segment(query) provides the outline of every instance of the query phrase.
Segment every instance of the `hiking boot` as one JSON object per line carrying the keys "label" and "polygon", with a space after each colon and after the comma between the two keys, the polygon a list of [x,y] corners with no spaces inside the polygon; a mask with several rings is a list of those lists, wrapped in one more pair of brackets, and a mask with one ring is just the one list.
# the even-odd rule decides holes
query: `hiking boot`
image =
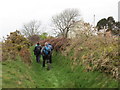
{"label": "hiking boot", "polygon": [[51,66],[50,62],[49,64],[48,62],[47,69],[48,70],[50,70]]}

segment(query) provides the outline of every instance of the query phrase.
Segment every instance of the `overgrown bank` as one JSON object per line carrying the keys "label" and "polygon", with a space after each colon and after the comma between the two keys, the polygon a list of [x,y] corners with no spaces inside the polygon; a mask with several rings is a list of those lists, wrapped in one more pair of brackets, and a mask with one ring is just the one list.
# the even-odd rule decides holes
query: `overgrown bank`
{"label": "overgrown bank", "polygon": [[65,56],[70,57],[70,59],[72,63],[73,68],[78,66],[80,65],[85,66],[85,69],[87,72],[92,71],[99,71],[99,72],[107,74],[109,77],[109,75],[118,80],[120,79],[119,76],[119,63],[120,65],[119,57],[120,59],[119,52],[119,41],[118,37],[112,38],[114,37],[108,37],[110,38],[104,37],[96,36],[92,36],[88,38],[87,37],[85,38],[80,38],[72,40],[71,40],[70,44],[71,43],[63,53]]}

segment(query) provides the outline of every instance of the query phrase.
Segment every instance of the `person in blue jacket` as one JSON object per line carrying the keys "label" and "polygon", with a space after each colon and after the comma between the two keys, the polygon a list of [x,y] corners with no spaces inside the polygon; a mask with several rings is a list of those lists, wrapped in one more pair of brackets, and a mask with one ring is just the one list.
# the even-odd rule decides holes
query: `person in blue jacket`
{"label": "person in blue jacket", "polygon": [[43,58],[43,67],[45,67],[45,61],[48,61],[46,62],[51,64],[52,62],[52,52],[53,48],[52,45],[47,42],[46,42],[44,47],[43,47],[41,51]]}

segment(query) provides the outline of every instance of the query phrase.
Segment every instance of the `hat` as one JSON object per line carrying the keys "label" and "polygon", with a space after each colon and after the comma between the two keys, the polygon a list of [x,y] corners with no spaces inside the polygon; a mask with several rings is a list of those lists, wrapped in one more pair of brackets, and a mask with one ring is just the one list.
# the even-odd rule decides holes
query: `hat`
{"label": "hat", "polygon": [[36,44],[39,45],[39,42]]}

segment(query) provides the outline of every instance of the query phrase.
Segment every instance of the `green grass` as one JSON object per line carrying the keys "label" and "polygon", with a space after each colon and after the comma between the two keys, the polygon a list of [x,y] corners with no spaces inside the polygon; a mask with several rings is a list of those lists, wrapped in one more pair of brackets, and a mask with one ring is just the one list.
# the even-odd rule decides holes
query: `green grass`
{"label": "green grass", "polygon": [[32,76],[33,75],[34,77],[34,71],[31,70],[31,67],[30,67],[22,62],[21,60],[20,62],[20,59],[16,61],[9,61],[11,60],[3,62],[2,65],[2,76],[3,82],[2,80],[3,84],[2,82],[3,87],[9,87],[7,88],[13,87],[17,88],[18,87],[23,88],[21,87],[25,87],[28,88],[26,87],[36,86],[34,84],[34,80]]}
{"label": "green grass", "polygon": [[[83,66],[79,66],[75,67],[72,71],[70,61],[68,57],[63,56],[59,53],[54,53],[53,56],[53,61],[51,70],[47,71],[46,68],[41,68],[42,64],[40,64],[36,63],[35,58],[32,52],[32,60],[33,61],[31,66],[28,65],[23,63],[19,57],[18,56],[18,60],[16,61],[9,60],[2,63],[2,77],[3,81],[2,86],[4,88],[117,88],[118,86],[118,81],[117,81],[106,75],[99,72],[88,72],[84,71],[84,67]],[[33,46],[31,49],[31,53],[33,49]]]}

